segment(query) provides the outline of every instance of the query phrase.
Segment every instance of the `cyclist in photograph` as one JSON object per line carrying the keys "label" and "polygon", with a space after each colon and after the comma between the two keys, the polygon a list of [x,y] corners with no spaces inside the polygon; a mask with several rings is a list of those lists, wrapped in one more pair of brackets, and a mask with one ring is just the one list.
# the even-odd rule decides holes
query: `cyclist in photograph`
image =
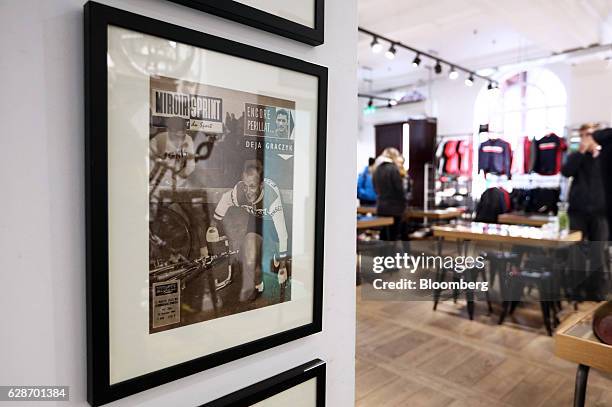
{"label": "cyclist in photograph", "polygon": [[[150,239],[152,244],[150,254],[152,258],[168,256],[167,250],[171,252],[169,259],[174,262],[179,260],[191,253],[188,258],[196,258],[206,253],[203,225],[206,218],[201,202],[193,199],[190,195],[194,190],[189,185],[189,178],[195,170],[195,150],[193,138],[187,131],[186,119],[177,116],[165,118],[165,131],[160,132],[150,139],[149,146],[150,171],[149,178],[150,230]],[[153,231],[162,228],[165,232],[163,238]],[[160,205],[166,207],[161,211],[166,214],[162,217],[159,213]],[[164,248],[165,254],[160,253],[160,248]]]}
{"label": "cyclist in photograph", "polygon": [[[282,285],[287,281],[288,275],[287,269],[288,235],[280,191],[275,182],[263,176],[263,166],[259,160],[250,160],[245,162],[240,180],[234,187],[223,194],[216,207],[211,225],[219,229],[228,210],[232,207],[239,208],[249,214],[247,229],[241,248],[242,266],[242,289],[240,295],[240,301],[254,301],[264,292],[262,265],[264,242],[270,236],[264,236],[263,230],[275,230],[278,257],[274,255],[274,264],[278,270],[278,282]],[[266,223],[271,223],[270,227],[266,227]],[[224,234],[219,230],[219,235]]]}
{"label": "cyclist in photograph", "polygon": [[[152,183],[151,187],[156,186],[160,189],[174,189],[182,187],[189,176],[195,170],[194,147],[194,143],[192,137],[187,133],[186,128],[185,119],[178,117],[168,117],[166,120],[166,131],[160,133],[150,140],[149,145],[150,166],[151,168],[150,178]],[[163,174],[161,172],[165,170]]]}

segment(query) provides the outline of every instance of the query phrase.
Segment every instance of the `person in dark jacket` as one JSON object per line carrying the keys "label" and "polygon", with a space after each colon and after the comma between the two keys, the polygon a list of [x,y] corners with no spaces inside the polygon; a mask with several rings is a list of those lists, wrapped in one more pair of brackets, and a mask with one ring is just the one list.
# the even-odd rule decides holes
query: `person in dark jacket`
{"label": "person in dark jacket", "polygon": [[607,210],[606,193],[603,178],[601,152],[601,147],[593,137],[592,127],[588,125],[583,125],[580,130],[580,142],[579,151],[569,155],[560,172],[566,177],[573,177],[569,193],[569,209],[570,229],[581,231],[585,240],[589,242],[587,252],[591,260],[590,274],[585,285],[586,293],[589,299],[597,300],[601,298],[601,290],[604,284],[603,276],[606,262],[606,249],[609,231],[607,216]]}
{"label": "person in dark jacket", "polygon": [[357,192],[357,196],[362,206],[375,206],[377,197],[374,187],[372,179],[372,175],[374,167],[375,159],[371,157],[369,160],[368,166],[364,168],[364,169],[358,178]]}
{"label": "person in dark jacket", "polygon": [[569,203],[570,229],[582,231],[585,238],[591,241],[605,241],[608,237],[607,212],[606,199],[601,166],[600,151],[590,132],[588,127],[583,126],[581,130],[579,151],[569,155],[561,170],[562,174],[566,177],[574,177],[569,192]]}
{"label": "person in dark jacket", "polygon": [[403,217],[406,207],[406,201],[404,188],[397,162],[401,156],[397,149],[390,147],[385,149],[381,155],[376,160],[373,178],[374,187],[377,194],[377,214],[380,216],[388,216],[394,218],[394,222],[381,236],[383,240],[392,241],[401,239]]}
{"label": "person in dark jacket", "polygon": [[612,128],[598,130],[593,132],[593,138],[597,144],[601,146],[600,158],[607,206],[607,213],[609,229],[608,239],[612,238],[612,157]]}

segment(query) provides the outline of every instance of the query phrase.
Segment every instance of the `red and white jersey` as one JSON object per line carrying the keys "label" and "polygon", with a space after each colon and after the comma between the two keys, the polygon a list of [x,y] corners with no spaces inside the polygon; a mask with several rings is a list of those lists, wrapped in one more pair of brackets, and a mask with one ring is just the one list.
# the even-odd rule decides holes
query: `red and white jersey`
{"label": "red and white jersey", "polygon": [[264,179],[260,194],[256,200],[252,202],[249,201],[246,194],[247,189],[246,185],[243,181],[239,181],[234,187],[223,194],[215,209],[214,218],[221,221],[225,216],[230,207],[236,207],[241,209],[253,216],[261,219],[265,221],[272,221],[276,230],[279,242],[279,250],[281,255],[287,252],[287,248],[288,234],[286,226],[280,191],[275,182],[265,177]]}

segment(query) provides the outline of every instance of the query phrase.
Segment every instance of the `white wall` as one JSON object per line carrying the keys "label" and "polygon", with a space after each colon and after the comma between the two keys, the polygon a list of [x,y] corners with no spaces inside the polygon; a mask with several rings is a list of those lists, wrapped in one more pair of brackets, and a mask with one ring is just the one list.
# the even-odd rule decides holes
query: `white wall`
{"label": "white wall", "polygon": [[358,139],[357,166],[360,171],[367,163],[368,158],[375,154],[375,125],[405,120],[411,118],[436,117],[437,121],[438,134],[451,134],[473,132],[474,106],[478,93],[482,86],[487,86],[481,81],[476,81],[473,87],[466,87],[461,78],[454,81],[443,78],[439,78],[434,80],[426,93],[428,98],[426,101],[413,104],[399,105],[392,108],[381,108],[374,113],[365,115],[362,113],[367,103],[367,99],[360,99],[360,127]]}
{"label": "white wall", "polygon": [[[360,130],[358,138],[358,147],[357,168],[361,170],[367,163],[367,159],[375,153],[375,136],[374,125],[403,120],[412,117],[427,115],[438,119],[438,134],[470,133],[474,131],[474,107],[478,93],[486,83],[477,79],[473,87],[466,87],[461,79],[451,81],[445,78],[440,78],[433,81],[428,101],[414,105],[400,106],[389,109],[381,109],[373,114],[363,116],[360,120]],[[612,123],[612,98],[609,93],[612,88],[612,69],[606,61],[590,61],[574,65],[559,63],[545,67],[557,74],[566,87],[568,94],[568,103],[567,126],[573,126],[586,122],[604,122]],[[368,100],[361,99],[362,108]]]}
{"label": "white wall", "polygon": [[[3,157],[0,161],[0,180],[3,187],[0,203],[0,267],[4,289],[0,302],[3,312],[0,340],[0,385],[70,385],[71,405],[86,405],[84,172],[82,0],[3,0],[0,4],[0,47],[3,51],[0,67],[3,95],[0,101],[2,135],[0,142]],[[324,318],[324,332],[186,378],[119,401],[113,405],[193,406],[211,400],[317,357],[328,361],[327,400],[329,406],[350,406],[354,404],[354,353],[355,311],[354,276],[354,215],[344,210],[354,204],[355,179],[343,169],[355,166],[357,125],[356,70],[357,16],[356,2],[350,0],[326,1],[326,45],[313,48],[162,0],[104,0],[103,2],[134,12],[327,66],[330,70],[328,138]]]}
{"label": "white wall", "polygon": [[596,62],[584,63],[569,67],[571,77],[571,81],[568,92],[571,105],[568,112],[568,120],[571,125],[574,125],[586,122],[594,122],[605,121],[612,124],[612,64],[606,61],[598,61]]}

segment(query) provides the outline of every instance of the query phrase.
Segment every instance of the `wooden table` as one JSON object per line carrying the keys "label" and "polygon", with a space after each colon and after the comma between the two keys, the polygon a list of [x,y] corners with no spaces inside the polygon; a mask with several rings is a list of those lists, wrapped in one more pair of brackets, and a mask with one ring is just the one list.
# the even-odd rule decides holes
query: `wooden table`
{"label": "wooden table", "polygon": [[503,224],[522,225],[540,227],[549,222],[554,218],[547,215],[530,214],[519,212],[512,212],[510,213],[502,214],[498,216],[498,222]]}
{"label": "wooden table", "polygon": [[375,215],[377,210],[376,207],[364,206],[358,206],[357,209],[357,213],[360,214],[373,214]]}
{"label": "wooden table", "polygon": [[[581,241],[583,234],[579,231],[572,231],[565,235],[557,236],[548,235],[540,228],[528,226],[506,225],[473,222],[465,224],[432,226],[433,235],[438,241],[438,255],[442,257],[442,240],[454,240],[460,244],[459,255],[464,257],[467,253],[467,247],[466,242],[473,241],[504,243],[525,246],[537,247],[550,250],[558,249],[569,246]],[[555,308],[550,301],[544,301],[543,305],[544,323],[549,335],[552,335],[552,327],[554,323],[554,312],[552,319],[548,310]],[[473,320],[474,306],[471,294],[468,298],[468,316]],[[506,314],[511,302],[504,300],[502,315],[500,317],[500,324]],[[438,281],[443,281],[444,270],[439,268],[436,272]],[[434,292],[434,310],[436,310],[439,299],[439,292]],[[556,256],[552,256],[552,270],[556,269]]]}
{"label": "wooden table", "polygon": [[357,221],[357,229],[363,229],[383,227],[393,225],[394,221],[393,217],[364,216],[358,216]]}
{"label": "wooden table", "polygon": [[485,223],[474,222],[464,225],[448,225],[432,226],[433,236],[445,239],[475,241],[485,241],[501,243],[507,243],[519,245],[552,248],[567,246],[575,243],[581,241],[583,234],[579,231],[572,231],[565,235],[559,236],[553,236],[545,234],[543,230],[539,228],[530,226],[506,225],[491,224]]}
{"label": "wooden table", "polygon": [[[417,208],[407,208],[404,214],[404,219],[416,219],[423,218],[435,220],[447,220],[459,218],[464,212],[464,210],[459,208],[431,209],[426,210]],[[377,211],[376,207],[361,206],[357,207],[357,214],[371,214],[375,215]]]}
{"label": "wooden table", "polygon": [[421,218],[435,220],[447,220],[456,219],[460,217],[464,212],[464,210],[457,208],[435,209],[430,209],[426,210],[417,208],[408,208],[404,215],[405,219],[416,219]]}
{"label": "wooden table", "polygon": [[574,400],[574,407],[580,407],[584,406],[589,371],[590,367],[607,372],[612,372],[612,346],[600,342],[594,334],[592,328],[592,317],[596,309],[605,304],[605,302],[585,312],[579,313],[565,321],[558,329],[554,339],[554,351],[555,355],[563,359],[577,363],[578,367],[576,376]]}

